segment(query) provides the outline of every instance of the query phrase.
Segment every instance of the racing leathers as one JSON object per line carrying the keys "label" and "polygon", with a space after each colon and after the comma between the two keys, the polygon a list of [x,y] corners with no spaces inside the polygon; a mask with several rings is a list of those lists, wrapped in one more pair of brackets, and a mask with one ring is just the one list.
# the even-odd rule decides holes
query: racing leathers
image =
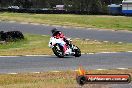
{"label": "racing leathers", "polygon": [[[56,43],[61,44],[59,45],[63,46],[63,50],[65,53],[66,54],[72,51],[70,50],[72,49],[67,49],[67,45],[71,46],[70,45],[70,44],[66,37],[64,35],[61,31],[56,31],[52,36],[50,39],[53,43],[53,41]],[[50,48],[50,43],[49,46]]]}

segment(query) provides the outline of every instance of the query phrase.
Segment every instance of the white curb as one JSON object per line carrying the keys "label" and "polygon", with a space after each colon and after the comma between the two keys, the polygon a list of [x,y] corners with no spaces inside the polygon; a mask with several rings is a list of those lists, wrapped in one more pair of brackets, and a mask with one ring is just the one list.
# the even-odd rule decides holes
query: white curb
{"label": "white curb", "polygon": [[20,24],[30,24],[27,22],[20,22]]}
{"label": "white curb", "polygon": [[29,56],[29,57],[32,56],[50,56],[52,55],[23,55],[28,57]]}
{"label": "white curb", "polygon": [[88,53],[86,54],[91,54],[92,55],[97,53]]}
{"label": "white curb", "polygon": [[104,70],[108,70],[106,69],[95,69],[97,70],[101,70],[99,71]]}
{"label": "white curb", "polygon": [[122,70],[129,69],[127,68],[118,68],[116,69]]}
{"label": "white curb", "polygon": [[36,23],[29,23],[32,25],[40,25],[42,24]]}
{"label": "white curb", "polygon": [[9,23],[16,23],[16,21],[9,21]]}
{"label": "white curb", "polygon": [[10,74],[15,75],[19,73],[7,73]]}
{"label": "white curb", "polygon": [[36,74],[42,73],[40,72],[30,72]]}
{"label": "white curb", "polygon": [[63,71],[49,71],[51,72],[58,73]]}
{"label": "white curb", "polygon": [[0,56],[1,57],[21,57],[19,56]]}
{"label": "white curb", "polygon": [[118,52],[100,52],[96,54],[107,54],[116,53],[120,53]]}

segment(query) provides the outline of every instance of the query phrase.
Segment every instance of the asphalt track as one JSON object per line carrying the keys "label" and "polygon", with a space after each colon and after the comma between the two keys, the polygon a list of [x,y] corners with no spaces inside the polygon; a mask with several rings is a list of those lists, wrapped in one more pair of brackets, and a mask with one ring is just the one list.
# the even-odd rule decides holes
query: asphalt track
{"label": "asphalt track", "polygon": [[82,55],[83,56],[79,58],[71,57],[62,58],[58,58],[55,56],[29,56],[11,57],[0,57],[0,73],[4,73],[25,72],[37,72],[52,71],[56,71],[73,70],[77,70],[80,65],[82,65],[86,70],[97,69],[109,69],[126,68],[131,68],[132,66],[131,61],[132,63],[132,53],[113,53],[109,54],[99,53],[98,54],[94,54]]}
{"label": "asphalt track", "polygon": [[[93,29],[95,30],[90,29],[86,29],[88,30],[81,28],[72,28],[56,27],[60,30],[64,32],[64,33],[67,37],[78,38],[85,38],[95,40],[105,41],[120,42],[132,42],[132,32],[117,31],[99,30]],[[50,30],[55,27],[53,26],[43,25],[33,24],[35,25],[22,23],[20,25],[20,23],[2,22],[4,21],[0,22],[0,31],[2,30],[6,31],[15,30],[19,30],[25,33],[41,34],[42,35],[51,35]]]}
{"label": "asphalt track", "polygon": [[[102,53],[89,55],[83,55],[79,58],[70,57],[64,58],[56,58],[56,56],[30,56],[12,57],[0,57],[0,73],[10,73],[31,72],[35,72],[54,71],[73,70],[77,70],[80,65],[82,65],[86,70],[97,69],[108,69],[127,68],[132,68],[132,63],[131,65],[132,59],[132,53],[128,52],[124,53],[123,52],[121,53]],[[81,38],[104,41],[120,42],[124,42],[131,43],[132,41],[132,32],[116,31],[96,30],[89,29],[85,30],[84,30],[80,28],[72,28],[60,27],[56,27],[60,30],[63,31],[66,35],[66,36],[74,38]],[[33,24],[35,25],[30,24],[20,23],[12,22],[14,23],[4,22],[0,22],[0,31],[4,30],[5,31],[15,30],[19,30],[25,33],[39,34],[44,35],[51,35],[50,30],[55,27],[53,26],[43,25]],[[112,87],[110,88],[132,88],[132,86],[131,84],[127,85],[128,84],[124,85],[112,85]]]}

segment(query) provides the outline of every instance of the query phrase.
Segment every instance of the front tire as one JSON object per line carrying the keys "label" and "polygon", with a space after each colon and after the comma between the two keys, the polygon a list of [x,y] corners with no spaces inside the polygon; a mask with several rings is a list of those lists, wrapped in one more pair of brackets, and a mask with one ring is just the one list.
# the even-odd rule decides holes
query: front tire
{"label": "front tire", "polygon": [[56,43],[52,49],[54,53],[57,57],[62,58],[64,57],[64,54],[63,47],[58,44],[57,45]]}
{"label": "front tire", "polygon": [[77,57],[80,57],[81,55],[81,51],[77,46],[73,46],[75,47],[74,52],[75,50],[75,55],[73,56]]}

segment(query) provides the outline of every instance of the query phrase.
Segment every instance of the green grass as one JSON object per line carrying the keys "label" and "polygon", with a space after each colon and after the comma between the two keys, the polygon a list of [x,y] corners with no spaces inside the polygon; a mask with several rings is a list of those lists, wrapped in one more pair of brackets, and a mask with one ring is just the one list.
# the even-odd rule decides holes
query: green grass
{"label": "green grass", "polygon": [[[21,73],[14,75],[15,74],[10,75],[12,74],[0,74],[0,88],[76,88],[76,87],[78,88],[79,86],[76,82],[76,77],[78,73],[76,72],[70,71],[66,71],[64,72],[60,72],[56,73],[50,72],[45,72],[36,74],[34,73]],[[126,70],[103,70],[105,71],[91,70],[87,71],[88,74],[128,74],[132,75],[132,70],[130,69]],[[109,88],[109,85],[107,84],[87,84],[89,85],[84,85],[84,87],[89,88]]]}
{"label": "green grass", "polygon": [[73,86],[73,83],[75,86],[75,82],[74,78],[75,80],[74,76],[76,75],[71,76],[71,74],[75,74],[73,73],[67,72],[66,74],[62,73],[56,73],[46,72],[48,73],[33,74],[23,73],[25,74],[11,75],[7,75],[1,74],[0,77],[0,88],[64,88],[64,84],[66,86],[70,85],[68,86]]}
{"label": "green grass", "polygon": [[25,39],[21,41],[15,42],[9,42],[6,44],[0,44],[0,55],[31,55],[29,54],[33,55],[36,54],[34,55],[45,54],[51,54],[51,51],[48,47],[48,42],[50,37],[48,36],[37,35],[29,34],[25,34]]}
{"label": "green grass", "polygon": [[73,42],[79,47],[80,47],[82,52],[85,53],[90,53],[105,52],[118,52],[131,51],[132,49],[132,43],[118,43],[114,42],[116,43],[112,42],[104,42],[96,41],[88,40],[90,41],[84,40],[74,40]]}
{"label": "green grass", "polygon": [[[21,41],[14,42],[10,42],[2,44],[0,44],[0,55],[21,55],[19,56],[24,55],[49,55],[53,54],[52,50],[48,46],[48,44],[50,36],[46,36],[31,34],[25,34],[25,39]],[[77,39],[73,39],[73,44],[77,45],[80,49],[81,49],[82,53],[90,53],[107,52],[119,52],[132,51],[132,43],[121,43],[105,42],[89,40]]]}
{"label": "green grass", "polygon": [[20,22],[24,22],[39,23],[44,24],[57,25],[70,26],[79,27],[96,28],[106,29],[123,30],[127,30],[132,31],[132,19],[131,17],[119,16],[113,16],[97,15],[78,15],[62,14],[34,14],[18,13],[0,13],[0,20],[6,20],[4,21],[12,20]]}

